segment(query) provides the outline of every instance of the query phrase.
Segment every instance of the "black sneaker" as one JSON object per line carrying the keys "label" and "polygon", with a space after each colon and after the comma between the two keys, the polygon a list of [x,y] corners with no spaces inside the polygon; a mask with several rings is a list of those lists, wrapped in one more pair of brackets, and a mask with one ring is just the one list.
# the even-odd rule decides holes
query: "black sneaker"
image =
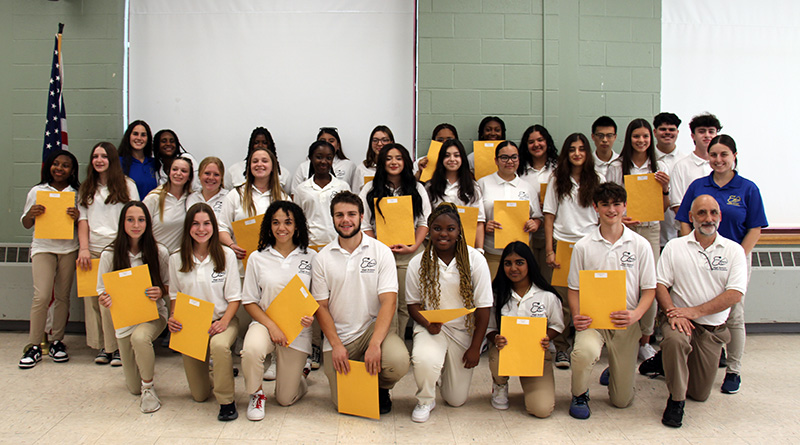
{"label": "black sneaker", "polygon": [[67,348],[65,344],[59,340],[55,340],[50,344],[49,349],[49,355],[55,363],[60,363],[69,361],[69,356],[67,352]]}
{"label": "black sneaker", "polygon": [[101,349],[97,355],[94,361],[96,364],[100,365],[104,365],[109,364],[112,358],[112,353],[108,353],[103,349]]}
{"label": "black sneaker", "polygon": [[640,374],[645,375],[651,378],[655,378],[659,376],[665,376],[662,359],[662,351],[659,350],[653,357],[645,361],[640,364],[639,369]]}
{"label": "black sneaker", "polygon": [[122,361],[121,359],[119,350],[115,350],[111,355],[111,359],[110,364],[113,367],[117,367],[122,366]]}
{"label": "black sneaker", "polygon": [[666,407],[662,417],[662,423],[666,426],[677,428],[682,427],[682,417],[683,419],[685,401],[673,401],[670,396],[668,399]]}
{"label": "black sneaker", "polygon": [[564,351],[558,351],[556,354],[556,359],[554,363],[557,368],[562,369],[570,369],[570,357],[568,353]]}
{"label": "black sneaker", "polygon": [[718,366],[720,368],[726,368],[727,366],[727,360],[726,353],[725,349],[721,349],[721,351]]}
{"label": "black sneaker", "polygon": [[42,357],[42,351],[40,345],[29,345],[25,350],[23,356],[19,362],[19,367],[23,369],[29,369],[34,367],[37,363],[41,361]]}
{"label": "black sneaker", "polygon": [[387,414],[391,412],[392,406],[392,401],[390,395],[390,390],[388,389],[379,388],[379,410],[380,414]]}
{"label": "black sneaker", "polygon": [[236,407],[236,403],[234,402],[229,404],[220,405],[220,410],[218,416],[218,421],[230,421],[234,420],[238,418],[238,413]]}
{"label": "black sneaker", "polygon": [[732,373],[726,373],[723,383],[721,387],[721,392],[727,394],[734,394],[739,392],[741,384],[741,378],[738,374]]}
{"label": "black sneaker", "polygon": [[315,370],[319,369],[322,361],[322,356],[321,347],[314,345],[312,345],[311,362],[311,370]]}

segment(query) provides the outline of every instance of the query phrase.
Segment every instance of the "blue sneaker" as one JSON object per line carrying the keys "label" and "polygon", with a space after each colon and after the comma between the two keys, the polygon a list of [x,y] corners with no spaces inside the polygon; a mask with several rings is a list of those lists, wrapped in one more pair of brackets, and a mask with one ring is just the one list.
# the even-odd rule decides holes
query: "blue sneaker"
{"label": "blue sneaker", "polygon": [[609,384],[609,375],[610,377],[609,367],[606,367],[602,373],[599,380],[600,385],[604,386],[608,386]]}
{"label": "blue sneaker", "polygon": [[727,394],[734,394],[739,392],[741,383],[741,378],[738,374],[730,373],[726,373],[721,389],[721,392]]}
{"label": "blue sneaker", "polygon": [[573,396],[570,406],[569,411],[570,416],[577,419],[587,419],[591,416],[591,411],[588,405],[589,399],[588,391],[578,396]]}

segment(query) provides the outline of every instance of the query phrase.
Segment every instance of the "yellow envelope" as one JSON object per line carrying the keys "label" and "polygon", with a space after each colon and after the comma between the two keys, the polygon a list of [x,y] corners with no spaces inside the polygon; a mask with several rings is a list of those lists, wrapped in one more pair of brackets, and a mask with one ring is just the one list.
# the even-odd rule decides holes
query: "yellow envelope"
{"label": "yellow envelope", "polygon": [[75,207],[75,192],[36,191],[36,203],[45,206],[45,212],[41,215],[35,218],[34,238],[39,239],[73,239],[74,233],[75,221],[66,213],[68,208]]}
{"label": "yellow envelope", "polygon": [[315,250],[313,251],[319,252],[323,247],[324,249],[325,245],[310,245],[309,248]]}
{"label": "yellow envelope", "polygon": [[663,190],[661,184],[656,181],[653,173],[641,175],[625,175],[624,178],[625,187],[627,192],[627,216],[635,220],[644,222],[653,221],[664,221],[663,196]]}
{"label": "yellow envelope", "polygon": [[266,310],[266,315],[274,322],[275,322],[287,338],[288,343],[292,343],[301,332],[303,328],[299,320],[304,316],[312,316],[316,311],[319,306],[297,274],[290,281],[272,302]]}
{"label": "yellow envelope", "polygon": [[470,309],[462,308],[458,308],[454,309],[426,310],[418,311],[429,323],[445,323],[458,318],[462,317],[475,311],[475,308]]}
{"label": "yellow envelope", "polygon": [[557,241],[556,254],[555,261],[560,264],[560,268],[554,269],[551,280],[551,284],[554,286],[568,287],[568,278],[572,253],[575,243],[570,243],[562,241]]}
{"label": "yellow envelope", "polygon": [[465,240],[470,247],[474,247],[476,238],[479,210],[477,207],[457,206],[458,211],[464,231]]}
{"label": "yellow envelope", "polygon": [[364,185],[365,185],[374,179],[374,175],[372,176],[364,176]]}
{"label": "yellow envelope", "polygon": [[169,348],[201,361],[206,361],[209,341],[209,330],[213,320],[214,304],[179,292],[175,301],[175,308],[173,317],[182,324],[182,330],[176,333],[171,333],[170,338]]}
{"label": "yellow envelope", "polygon": [[424,183],[431,179],[435,169],[438,159],[442,143],[432,140],[429,147],[427,155],[428,162],[426,167],[421,171],[420,181]]}
{"label": "yellow envelope", "polygon": [[78,297],[84,297],[97,296],[97,277],[98,273],[99,259],[91,259],[91,270],[85,272],[81,267],[76,267],[77,293]]}
{"label": "yellow envelope", "polygon": [[541,341],[546,335],[547,319],[543,317],[516,317],[502,316],[500,334],[508,339],[508,343],[499,353],[499,376],[513,376],[536,377],[543,375],[544,360],[545,352],[541,346]]}
{"label": "yellow envelope", "polygon": [[514,241],[520,241],[528,244],[530,237],[528,233],[524,232],[524,226],[530,216],[530,201],[494,201],[494,220],[498,222],[502,225],[503,229],[495,229],[494,234],[494,247],[498,249],[502,249],[510,243]]}
{"label": "yellow envelope", "polygon": [[495,149],[497,145],[504,141],[473,141],[474,165],[474,175],[476,180],[489,175],[497,171],[497,166],[495,162]]}
{"label": "yellow envelope", "polygon": [[540,205],[543,205],[548,183],[540,183],[539,197],[539,201]]}
{"label": "yellow envelope", "polygon": [[349,360],[350,371],[347,375],[337,373],[338,410],[340,413],[375,419],[380,419],[378,389],[378,376],[369,374],[366,369],[365,363],[357,361]]}
{"label": "yellow envelope", "polygon": [[145,264],[140,266],[111,272],[103,274],[103,278],[105,289],[112,299],[110,310],[114,327],[118,329],[154,320],[159,318],[156,302],[149,299],[145,294],[145,290],[152,286],[148,266]]}
{"label": "yellow envelope", "polygon": [[232,222],[232,227],[237,244],[246,250],[246,257],[242,260],[246,271],[247,261],[251,253],[257,250],[260,235],[261,225],[265,214],[255,216]]}
{"label": "yellow envelope", "polygon": [[593,320],[589,327],[593,329],[620,329],[611,324],[610,312],[626,310],[626,270],[608,270],[604,271],[590,270],[581,270],[579,274],[580,291],[579,304],[581,315],[589,316]]}
{"label": "yellow envelope", "polygon": [[380,207],[382,214],[378,212],[376,203],[378,198],[374,198],[373,203],[373,214],[375,218],[376,234],[376,238],[388,246],[399,244],[406,245],[413,245],[415,242],[415,234],[413,208],[412,200],[411,196],[405,195],[406,196],[388,197],[381,199]]}

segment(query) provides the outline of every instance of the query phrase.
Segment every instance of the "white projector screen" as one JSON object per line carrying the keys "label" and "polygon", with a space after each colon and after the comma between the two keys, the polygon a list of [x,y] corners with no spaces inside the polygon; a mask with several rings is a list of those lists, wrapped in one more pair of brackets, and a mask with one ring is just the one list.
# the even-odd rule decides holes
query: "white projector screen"
{"label": "white projector screen", "polygon": [[694,149],[688,124],[692,116],[708,111],[715,114],[723,125],[722,133],[731,135],[737,142],[739,173],[759,185],[771,228],[800,228],[800,202],[793,191],[797,189],[798,166],[800,162],[800,149],[795,147],[797,126],[800,121],[800,90],[797,86],[800,70],[800,3],[793,0],[766,0],[755,2],[748,0],[670,0],[662,2],[662,73],[661,110],[675,112],[682,119],[678,147],[688,152]]}
{"label": "white projector screen", "polygon": [[281,166],[293,170],[306,158],[309,145],[314,141],[320,126],[338,127],[344,153],[355,162],[364,160],[370,132],[378,123],[391,127],[397,141],[413,151],[415,116],[415,2],[406,0],[352,0],[332,1],[244,0],[228,1],[206,0],[130,0],[129,39],[129,120],[145,119],[154,132],[164,128],[174,129],[184,147],[199,161],[209,155],[219,156],[227,166],[245,158],[250,132],[259,125],[268,128],[274,137]]}

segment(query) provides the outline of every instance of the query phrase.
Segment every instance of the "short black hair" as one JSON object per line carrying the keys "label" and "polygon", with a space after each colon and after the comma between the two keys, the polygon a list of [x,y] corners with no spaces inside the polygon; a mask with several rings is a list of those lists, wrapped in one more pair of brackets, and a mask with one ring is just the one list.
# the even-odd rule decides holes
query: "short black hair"
{"label": "short black hair", "polygon": [[614,182],[606,182],[599,185],[594,192],[593,197],[593,203],[598,204],[601,202],[620,202],[627,203],[627,193],[624,187]]}
{"label": "short black hair", "polygon": [[611,117],[607,116],[601,116],[595,120],[592,125],[592,129],[591,131],[593,135],[599,127],[613,127],[616,134],[617,130],[617,125]]}
{"label": "short black hair", "polygon": [[677,127],[679,127],[682,121],[676,114],[668,112],[662,112],[654,117],[653,123],[653,127],[656,128],[663,124],[674,125]]}
{"label": "short black hair", "polygon": [[703,127],[712,127],[716,128],[718,133],[722,128],[721,124],[716,116],[710,113],[705,113],[693,117],[689,124],[691,133],[694,133],[696,128]]}

